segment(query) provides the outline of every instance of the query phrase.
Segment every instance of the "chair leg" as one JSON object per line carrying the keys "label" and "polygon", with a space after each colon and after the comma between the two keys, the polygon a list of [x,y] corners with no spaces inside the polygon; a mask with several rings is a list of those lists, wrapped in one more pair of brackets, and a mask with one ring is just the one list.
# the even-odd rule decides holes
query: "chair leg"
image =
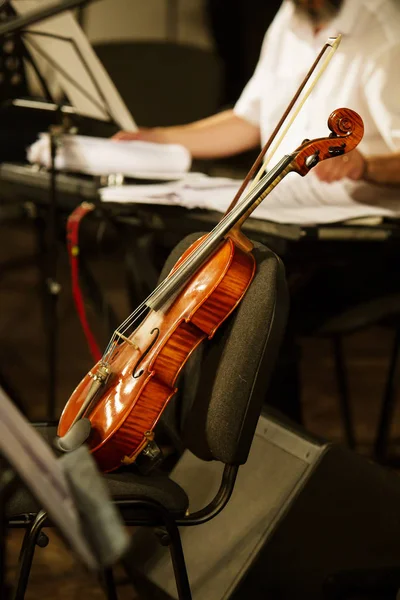
{"label": "chair leg", "polygon": [[[17,586],[12,600],[24,600],[30,573],[36,545],[39,543],[43,525],[47,517],[47,512],[41,511],[37,516],[30,529],[26,530],[19,558],[19,569]],[[102,577],[102,582],[107,600],[118,600],[118,596],[116,590],[112,568],[108,568],[103,570]]]}
{"label": "chair leg", "polygon": [[118,600],[118,597],[114,579],[113,571],[111,567],[110,568],[104,569],[102,575],[102,580],[104,591],[105,591],[107,600]]}
{"label": "chair leg", "polygon": [[333,344],[335,367],[338,389],[341,415],[344,428],[345,437],[348,448],[354,449],[356,445],[354,426],[349,396],[347,371],[344,358],[343,345],[343,341],[341,335],[333,336]]}
{"label": "chair leg", "polygon": [[168,528],[169,537],[171,542],[169,546],[175,577],[179,600],[191,600],[192,597],[190,587],[183,551],[180,534],[177,526],[174,523],[172,528]]}
{"label": "chair leg", "polygon": [[[178,595],[179,600],[192,600],[192,598],[185,560],[179,531],[178,527],[174,519],[167,509],[154,501],[135,499],[133,500],[123,500],[116,502],[119,508],[126,507],[133,508],[138,510],[142,509],[154,511],[162,521],[168,534],[168,540],[175,578]],[[123,561],[127,573],[132,581],[131,569],[128,554]],[[134,519],[129,524],[144,525],[154,525],[154,523],[149,523],[148,520]]]}
{"label": "chair leg", "polygon": [[378,462],[384,462],[387,456],[387,448],[390,431],[390,427],[392,422],[395,404],[394,384],[399,364],[400,338],[400,327],[396,329],[390,361],[381,408],[378,428],[374,448],[374,453],[375,457]]}
{"label": "chair leg", "polygon": [[23,543],[23,549],[20,556],[18,577],[16,589],[14,595],[13,600],[22,600],[24,599],[30,573],[34,555],[36,544],[39,538],[42,528],[47,517],[47,513],[41,510],[36,517],[30,529],[26,531],[25,537]]}

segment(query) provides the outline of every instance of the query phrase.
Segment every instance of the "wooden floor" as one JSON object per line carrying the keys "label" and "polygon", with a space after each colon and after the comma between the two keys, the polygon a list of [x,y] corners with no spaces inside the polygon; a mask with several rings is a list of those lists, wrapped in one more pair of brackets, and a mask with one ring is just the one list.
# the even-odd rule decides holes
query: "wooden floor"
{"label": "wooden floor", "polygon": [[[38,269],[33,258],[35,254],[35,239],[31,223],[1,226],[0,249],[0,372],[21,402],[30,418],[35,421],[46,417],[47,383],[45,341],[41,309]],[[377,328],[349,337],[345,345],[350,373],[350,388],[357,430],[358,450],[366,455],[371,451],[393,332]],[[303,340],[301,344],[302,391],[306,428],[312,432],[331,440],[340,441],[343,435],[338,406],[331,347],[326,340]],[[50,545],[37,550],[26,600],[103,598],[104,594],[95,579],[87,574],[74,560],[53,531],[49,531]],[[92,362],[79,327],[71,299],[66,255],[63,251],[59,259],[59,274],[62,287],[58,309],[59,336],[58,345],[59,350],[57,380],[57,411],[58,415],[72,389],[91,366]],[[122,320],[128,309],[128,303],[124,291],[123,272],[116,253],[108,251],[98,259],[97,277],[104,286],[107,296]],[[21,531],[12,531],[8,541],[9,576],[11,581],[14,574],[22,535]],[[127,583],[119,585],[121,600],[138,597]],[[393,433],[394,440],[400,436],[400,415],[397,415]]]}
{"label": "wooden floor", "polygon": [[[47,530],[51,543],[45,548],[37,548],[33,567],[25,600],[50,600],[54,599],[63,600],[104,599],[105,595],[101,585],[96,577],[85,570],[66,549],[59,537],[53,530]],[[9,581],[13,583],[16,573],[16,563],[22,539],[22,531],[13,531],[10,536],[8,546],[10,564],[9,575]],[[118,593],[120,600],[130,600],[139,597],[123,577],[123,584],[118,586]]]}

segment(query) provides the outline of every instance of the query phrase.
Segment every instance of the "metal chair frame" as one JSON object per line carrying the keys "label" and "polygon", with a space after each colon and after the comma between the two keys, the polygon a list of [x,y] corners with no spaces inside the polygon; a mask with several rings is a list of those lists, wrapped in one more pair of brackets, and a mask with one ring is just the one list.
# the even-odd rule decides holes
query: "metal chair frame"
{"label": "metal chair frame", "polygon": [[[213,500],[202,509],[181,518],[176,518],[163,506],[155,501],[143,498],[127,499],[115,499],[116,506],[121,509],[136,509],[156,514],[156,519],[144,517],[132,519],[124,519],[125,524],[129,526],[156,526],[161,524],[165,529],[167,534],[167,543],[170,550],[179,600],[191,600],[191,591],[178,526],[193,526],[202,524],[214,518],[227,504],[233,492],[239,466],[226,464],[222,474],[220,486]],[[13,600],[24,600],[36,546],[41,545],[40,538],[43,527],[51,525],[47,520],[47,514],[44,510],[36,514],[27,514],[9,521],[9,526],[15,528],[25,528],[26,530],[20,553],[17,583]],[[104,589],[107,600],[117,600],[118,598],[111,568],[103,570]]]}

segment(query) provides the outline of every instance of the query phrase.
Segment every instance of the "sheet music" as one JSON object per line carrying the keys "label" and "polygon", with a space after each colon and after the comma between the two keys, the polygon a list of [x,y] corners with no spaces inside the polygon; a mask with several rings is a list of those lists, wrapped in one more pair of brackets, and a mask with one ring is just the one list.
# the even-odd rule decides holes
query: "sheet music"
{"label": "sheet music", "polygon": [[[61,170],[96,175],[122,174],[128,177],[156,177],[162,179],[183,177],[191,165],[191,156],[187,149],[180,145],[174,144],[158,144],[141,141],[116,141],[111,139],[74,135],[64,135],[60,137],[60,141],[56,156],[56,169]],[[37,141],[28,149],[27,156],[29,161],[50,168],[50,142],[48,133],[42,133]]]}
{"label": "sheet music", "polygon": [[[252,217],[283,224],[311,225],[340,222],[358,218],[379,216],[390,217],[400,216],[400,188],[373,186],[369,184],[354,182],[347,180],[335,182],[330,184],[322,182],[312,172],[303,178],[292,172],[270,193],[253,213]],[[147,186],[143,185],[110,187],[101,189],[100,194],[103,202],[113,202],[180,205],[189,209],[199,208],[224,212],[228,207],[240,185],[240,181],[227,178],[213,178],[202,174],[188,173],[184,178],[177,182]]]}
{"label": "sheet music", "polygon": [[65,476],[55,456],[40,435],[34,429],[0,388],[0,452],[12,466],[44,509],[75,552],[90,570],[98,568],[97,561],[92,551],[82,533],[78,513]]}
{"label": "sheet music", "polygon": [[[23,35],[23,39],[32,57],[45,79],[54,79],[66,94],[68,98],[79,114],[97,119],[107,120],[111,117],[122,129],[136,131],[137,127],[123,100],[74,17],[71,11],[67,11],[31,26]],[[23,15],[31,11],[41,9],[46,3],[54,5],[54,0],[12,0],[11,4],[18,14]],[[70,76],[80,87],[71,84],[66,74]],[[43,54],[48,57],[43,59]]]}

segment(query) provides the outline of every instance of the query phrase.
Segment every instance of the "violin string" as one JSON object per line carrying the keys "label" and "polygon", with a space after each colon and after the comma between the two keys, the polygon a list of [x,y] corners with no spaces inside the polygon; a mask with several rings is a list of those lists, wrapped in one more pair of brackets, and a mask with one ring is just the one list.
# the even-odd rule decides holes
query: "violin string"
{"label": "violin string", "polygon": [[[253,190],[242,197],[233,210],[225,214],[219,222],[203,241],[182,263],[171,276],[167,276],[141,304],[114,332],[108,344],[102,359],[103,363],[110,355],[112,350],[116,348],[118,344],[116,340],[118,333],[125,333],[133,324],[136,321],[150,308],[151,301],[158,294],[162,294],[164,288],[171,282],[171,278],[178,279],[184,268],[190,268],[190,266],[204,251],[204,246],[206,242],[212,246],[213,238],[218,237],[222,230],[229,221],[235,222],[243,204],[249,201],[249,195],[253,196],[252,203],[249,208],[257,201],[257,194],[262,188],[266,180],[271,174],[267,174],[257,183]],[[270,193],[268,192],[263,199]],[[295,155],[288,155],[293,157]]]}
{"label": "violin string", "polygon": [[[248,199],[249,194],[246,194],[235,208],[237,209],[228,215],[224,215],[223,217],[203,241],[182,263],[174,272],[172,276],[177,278],[184,268],[190,266],[190,264],[200,256],[203,250],[203,245],[206,240],[208,241],[213,237],[217,237],[220,231],[225,225],[228,220],[235,221],[236,212],[239,212],[241,207]],[[144,302],[144,305],[157,294],[162,292],[162,288],[166,286],[169,281],[171,276],[167,276],[148,297]],[[261,189],[265,181],[264,177],[258,184],[258,189]],[[254,193],[258,192],[254,189]]]}
{"label": "violin string", "polygon": [[118,333],[125,333],[135,321],[136,321],[142,316],[143,316],[148,308],[143,302],[131,315],[130,314],[121,325],[115,329],[102,357],[102,361],[105,362],[108,354],[113,345],[115,350],[115,344]]}
{"label": "violin string", "polygon": [[[341,41],[340,35],[334,40],[334,44],[327,42],[303,83],[298,92],[299,95],[307,80],[327,48],[330,46],[330,50],[323,64],[321,69],[297,110],[294,116],[288,124],[283,134],[270,152],[265,161],[255,176],[248,189],[248,194],[244,194],[245,188],[242,183],[243,188],[231,204],[227,212],[218,224],[207,237],[208,240],[210,235],[218,235],[218,226],[225,224],[225,220],[228,216],[232,216],[233,203],[237,209],[245,201],[251,191],[255,189],[269,161],[276,150],[285,134],[318,80],[326,68],[331,58]],[[105,357],[110,348],[114,343],[118,333],[125,333],[143,314],[147,308],[147,302],[157,294],[161,293],[168,276],[160,283],[150,295],[114,332],[108,344],[103,358]],[[197,257],[202,250],[202,243],[182,264],[174,273],[178,276],[183,268],[188,266]],[[273,137],[273,135],[271,139],[264,149],[265,152],[270,145]],[[282,125],[287,115],[279,123],[279,129]],[[275,129],[274,134],[279,133]]]}
{"label": "violin string", "polygon": [[[287,124],[285,131],[281,136],[279,141],[275,146],[272,151],[269,151],[272,144],[299,98],[310,78],[328,49],[330,49],[329,58],[323,65],[319,75],[317,75],[316,80],[320,77],[325,69],[330,59],[339,46],[342,36],[340,34],[335,37],[329,37],[313,64],[306,75],[275,128],[249,171],[225,213],[229,213],[236,205],[239,200],[242,196],[249,182],[253,179],[255,183],[257,182],[279,145],[296,118],[297,114],[290,118]],[[300,107],[304,104],[306,98],[304,98]]]}
{"label": "violin string", "polygon": [[[166,277],[140,305],[125,320],[114,332],[104,352],[102,359],[104,362],[119,333],[124,333],[145,313],[148,308],[147,303],[157,294],[161,294],[164,286],[170,281],[170,277]],[[249,193],[243,196],[233,210],[229,213],[225,215],[208,235],[206,239],[209,240],[211,236],[217,236],[228,220],[234,221],[236,213],[239,211],[243,203],[248,199]],[[203,251],[203,243],[187,257],[173,274],[172,277],[178,277],[184,268],[188,268],[193,261],[198,258]],[[255,187],[261,188],[264,182],[264,178],[259,181]],[[256,191],[254,188],[253,193]]]}
{"label": "violin string", "polygon": [[[166,277],[153,291],[137,308],[132,314],[128,316],[125,320],[114,332],[108,344],[102,360],[104,361],[111,347],[114,343],[117,337],[118,333],[125,333],[132,325],[136,321],[141,317],[148,308],[147,303],[157,294],[162,293],[163,288],[167,285],[167,281],[170,282],[170,277]],[[228,220],[234,221],[236,213],[239,211],[242,205],[248,198],[249,194],[247,194],[242,197],[240,201],[231,212],[223,216],[223,217],[215,227],[207,236],[207,240],[218,235],[220,231],[225,225]],[[199,247],[194,250],[183,262],[173,274],[172,277],[178,277],[184,268],[188,268],[193,261],[198,258],[203,251],[203,242]],[[264,183],[264,177],[255,187],[261,188]],[[253,193],[257,191],[254,188]]]}
{"label": "violin string", "polygon": [[[225,214],[219,222],[203,241],[181,264],[172,275],[166,277],[155,289],[148,297],[115,331],[108,345],[104,356],[106,356],[110,348],[114,343],[118,332],[125,332],[137,320],[144,314],[147,309],[151,309],[149,301],[155,297],[157,293],[162,293],[163,289],[171,282],[171,278],[178,279],[184,268],[189,267],[204,251],[204,246],[208,243],[212,245],[212,238],[217,236],[221,233],[221,229],[225,226],[228,220],[237,221],[241,220],[239,215],[237,219],[237,213],[240,212],[242,205],[248,201],[250,196],[254,196],[247,210],[251,209],[255,205],[255,209],[260,202],[257,202],[257,194],[260,190],[269,174],[267,174],[243,197],[230,212]],[[275,186],[273,184],[276,178],[273,178],[270,183],[269,189],[264,190],[265,194],[262,199],[266,197]],[[285,157],[293,159],[297,155],[297,151],[292,154]],[[286,172],[290,165],[290,161],[285,168]]]}
{"label": "violin string", "polygon": [[[184,268],[190,267],[191,263],[197,259],[204,251],[204,247],[206,243],[212,244],[212,238],[218,236],[228,220],[240,222],[240,215],[237,219],[237,213],[241,211],[242,205],[248,201],[250,195],[253,196],[251,204],[247,207],[248,215],[259,205],[257,195],[269,174],[267,174],[245,195],[229,213],[226,213],[220,221],[197,248],[186,258],[171,276],[167,276],[155,289],[148,297],[120,326],[114,333],[106,350],[106,353],[115,340],[117,333],[126,331],[136,320],[142,316],[147,309],[151,308],[149,301],[158,293],[162,293],[163,288],[171,281],[171,277],[178,278]],[[270,185],[262,199],[266,197],[275,186],[274,184],[275,178],[270,181]],[[285,157],[292,159],[297,155],[297,150],[293,154]],[[285,168],[286,173],[290,165],[290,161]]]}

